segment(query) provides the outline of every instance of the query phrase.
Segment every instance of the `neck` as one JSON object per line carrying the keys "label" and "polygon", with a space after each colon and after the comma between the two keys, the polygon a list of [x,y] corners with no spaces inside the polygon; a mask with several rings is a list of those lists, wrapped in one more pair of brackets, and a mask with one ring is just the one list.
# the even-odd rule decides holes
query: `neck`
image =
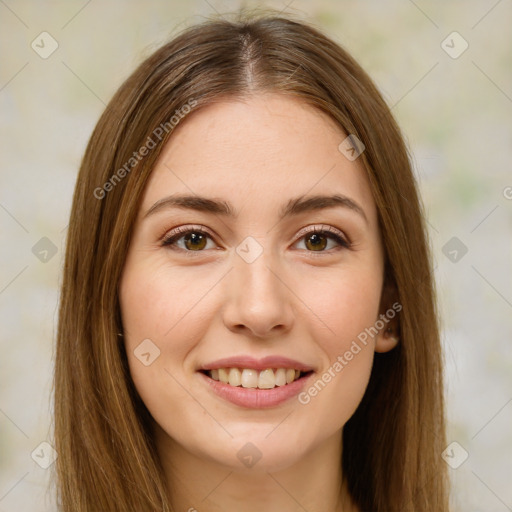
{"label": "neck", "polygon": [[223,465],[209,459],[201,458],[191,453],[168,436],[159,426],[155,424],[155,438],[171,497],[172,510],[194,512],[229,512],[234,511],[255,512],[263,510],[267,512],[304,512],[351,512],[355,510],[352,505],[342,476],[341,465],[341,431],[327,439],[301,459],[288,467],[274,472],[258,463],[250,469],[243,470]]}

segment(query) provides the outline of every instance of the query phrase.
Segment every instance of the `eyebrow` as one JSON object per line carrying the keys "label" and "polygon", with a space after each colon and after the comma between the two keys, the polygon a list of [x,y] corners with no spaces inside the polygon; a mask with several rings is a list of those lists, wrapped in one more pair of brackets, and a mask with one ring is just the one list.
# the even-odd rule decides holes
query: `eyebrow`
{"label": "eyebrow", "polygon": [[[360,205],[350,198],[344,195],[338,194],[332,195],[323,195],[301,196],[291,199],[281,209],[279,215],[279,220],[306,212],[336,207],[343,207],[355,212],[363,218],[367,224],[368,220],[364,211]],[[235,218],[239,215],[226,201],[219,200],[193,195],[172,195],[159,200],[150,207],[144,216],[145,218],[165,209],[173,208],[187,209]]]}

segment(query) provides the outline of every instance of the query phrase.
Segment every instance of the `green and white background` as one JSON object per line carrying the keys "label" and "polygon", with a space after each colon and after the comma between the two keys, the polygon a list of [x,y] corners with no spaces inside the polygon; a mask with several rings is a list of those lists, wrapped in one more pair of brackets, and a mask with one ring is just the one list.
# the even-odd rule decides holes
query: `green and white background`
{"label": "green and white background", "polygon": [[54,454],[46,443],[51,424],[50,386],[59,289],[68,215],[79,163],[92,128],[115,90],[141,60],[183,27],[210,16],[232,12],[241,6],[274,8],[311,20],[349,50],[376,81],[403,130],[412,153],[426,209],[435,261],[446,363],[449,445],[443,455],[453,482],[453,503],[455,511],[504,512],[512,508],[512,215],[512,0],[470,1],[394,0],[390,1],[278,0],[270,2],[147,0],[143,2],[107,0],[32,1],[0,0],[0,469],[0,512],[43,512],[56,510],[51,492],[46,492]]}

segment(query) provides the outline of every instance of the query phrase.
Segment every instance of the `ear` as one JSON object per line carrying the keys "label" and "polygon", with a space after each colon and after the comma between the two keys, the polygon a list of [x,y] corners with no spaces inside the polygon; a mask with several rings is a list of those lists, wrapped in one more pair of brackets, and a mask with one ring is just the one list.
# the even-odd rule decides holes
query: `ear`
{"label": "ear", "polygon": [[379,317],[376,322],[377,327],[383,324],[375,338],[375,352],[384,353],[390,351],[398,345],[400,338],[400,332],[399,311],[403,308],[398,300],[398,295],[396,285],[393,280],[388,277],[388,273],[383,286],[379,311]]}

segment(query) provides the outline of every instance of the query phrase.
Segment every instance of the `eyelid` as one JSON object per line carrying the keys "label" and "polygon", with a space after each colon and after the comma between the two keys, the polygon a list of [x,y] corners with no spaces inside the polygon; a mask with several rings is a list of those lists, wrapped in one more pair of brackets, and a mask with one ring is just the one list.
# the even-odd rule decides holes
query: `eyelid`
{"label": "eyelid", "polygon": [[304,236],[311,233],[323,233],[325,232],[330,233],[338,237],[343,240],[346,244],[350,246],[351,242],[345,233],[338,229],[332,226],[328,225],[320,224],[322,225],[307,226],[301,229],[297,234],[297,241],[301,239]]}
{"label": "eyelid", "polygon": [[192,224],[190,225],[179,226],[170,230],[166,230],[162,237],[159,237],[164,240],[172,238],[177,235],[182,234],[187,234],[188,232],[195,231],[205,234],[207,234],[213,238],[213,234],[205,226]]}
{"label": "eyelid", "polygon": [[[165,232],[160,238],[162,246],[180,250],[175,244],[169,242],[180,239],[183,236],[191,232],[197,232],[206,235],[218,246],[214,235],[205,226],[199,225],[186,225],[177,227]],[[298,232],[292,245],[296,245],[303,237],[309,234],[320,233],[330,233],[335,238],[340,239],[338,249],[345,248],[350,248],[352,244],[349,238],[341,230],[329,225],[322,224],[320,225],[306,226]],[[322,254],[329,254],[331,251],[307,251],[307,252],[318,256]],[[205,251],[183,251],[187,253],[197,254]]]}
{"label": "eyelid", "polygon": [[[218,245],[213,234],[204,226],[200,225],[186,225],[184,226],[179,226],[170,230],[167,230],[159,239],[162,246],[173,249],[179,250],[182,248],[178,248],[175,243],[172,244],[169,242],[179,240],[183,236],[191,232],[197,232],[207,236],[217,245]],[[184,252],[193,254],[197,252],[195,251],[184,251]],[[204,252],[198,250],[197,253]]]}

